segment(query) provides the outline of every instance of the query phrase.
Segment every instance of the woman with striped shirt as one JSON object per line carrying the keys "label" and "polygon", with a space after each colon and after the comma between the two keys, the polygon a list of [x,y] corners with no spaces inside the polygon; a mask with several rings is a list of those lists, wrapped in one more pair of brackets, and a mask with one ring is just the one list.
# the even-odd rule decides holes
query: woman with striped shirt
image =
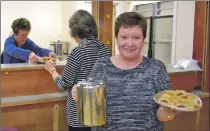
{"label": "woman with striped shirt", "polygon": [[77,10],[70,19],[69,23],[69,27],[71,31],[71,35],[76,41],[79,45],[73,49],[69,55],[68,56],[67,63],[61,76],[57,73],[55,67],[55,63],[52,61],[48,61],[45,65],[45,69],[51,74],[53,79],[60,90],[67,90],[68,92],[67,102],[66,107],[67,118],[69,127],[69,130],[74,131],[91,131],[91,127],[88,127],[78,122],[77,117],[77,113],[76,104],[71,95],[72,86],[83,79],[86,79],[90,72],[95,62],[99,59],[103,57],[110,57],[110,52],[106,45],[98,40],[96,39],[98,35],[97,30],[97,26],[95,21],[92,15],[86,11],[82,10]]}

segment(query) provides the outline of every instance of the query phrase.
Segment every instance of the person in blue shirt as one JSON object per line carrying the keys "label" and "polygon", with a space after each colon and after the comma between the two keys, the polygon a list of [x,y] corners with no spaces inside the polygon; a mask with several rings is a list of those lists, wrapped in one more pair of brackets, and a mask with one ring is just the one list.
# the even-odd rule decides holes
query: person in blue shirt
{"label": "person in blue shirt", "polygon": [[4,47],[3,56],[3,62],[4,64],[15,63],[25,63],[29,62],[33,63],[37,61],[39,57],[49,56],[50,57],[55,58],[56,56],[56,54],[52,51],[48,49],[41,48],[37,45],[30,39],[28,38],[28,34],[29,34],[31,29],[31,25],[29,21],[25,18],[19,18],[15,20],[14,20],[11,26],[13,33],[14,34],[10,36],[6,39]]}

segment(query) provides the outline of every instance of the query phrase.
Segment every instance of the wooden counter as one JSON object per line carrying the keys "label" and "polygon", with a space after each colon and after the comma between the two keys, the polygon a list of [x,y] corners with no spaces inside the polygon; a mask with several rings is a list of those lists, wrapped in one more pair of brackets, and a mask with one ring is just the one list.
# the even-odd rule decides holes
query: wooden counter
{"label": "wooden counter", "polygon": [[[60,92],[58,88],[56,86],[50,74],[45,70],[44,69],[44,65],[30,64],[1,64],[1,97],[12,97],[19,96],[36,95],[48,93],[53,93]],[[201,85],[199,81],[201,70],[196,71],[180,69],[175,69],[171,67],[168,67],[167,70],[170,76],[172,84],[172,88],[175,89],[183,89],[189,91],[190,91],[195,87],[198,85]],[[61,62],[57,63],[56,68],[59,74],[61,74],[63,70],[66,63],[66,61]]]}
{"label": "wooden counter", "polygon": [[202,74],[202,70],[194,70],[180,69],[176,69],[170,66],[168,66],[167,69],[168,72],[170,77],[171,83],[171,88],[174,89],[180,89],[185,90],[190,92],[191,91],[195,88],[201,89],[201,83],[202,79],[201,78]]}
{"label": "wooden counter", "polygon": [[194,112],[182,112],[176,115],[176,116],[173,120],[166,122],[165,123],[165,127],[164,131],[208,131],[210,130],[209,125],[210,121],[209,120],[210,115],[209,110],[209,93],[200,92],[198,93],[194,93],[196,94],[201,98],[203,105],[203,106],[200,111]]}
{"label": "wooden counter", "polygon": [[[16,71],[25,70],[23,71],[27,70],[31,70],[44,69],[44,64],[40,64],[26,63],[17,63],[13,64],[1,64],[1,71],[7,72],[10,71]],[[56,63],[56,68],[62,68],[66,65],[66,61],[60,61]]]}
{"label": "wooden counter", "polygon": [[66,100],[67,92],[62,92],[64,93],[54,93],[38,95],[24,96],[12,97],[2,98],[1,101],[1,108],[2,116],[1,114],[2,121],[1,123],[3,127],[14,127],[18,129],[20,131],[66,131],[68,130],[68,126],[67,121],[65,117],[66,104]]}
{"label": "wooden counter", "polygon": [[[53,93],[60,92],[60,91],[56,86],[50,74],[44,69],[44,65],[42,64],[29,64],[23,63],[25,64],[1,64],[1,97],[12,97],[19,96],[36,95],[49,93]],[[62,61],[64,62],[59,62],[56,64],[56,68],[59,74],[61,74],[63,70],[66,63],[66,61]]]}
{"label": "wooden counter", "polygon": [[58,93],[54,93],[46,94],[37,95],[23,96],[11,97],[1,98],[1,106],[2,108],[6,107],[19,106],[33,104],[39,104],[49,102],[53,102],[62,100],[66,100],[66,98],[68,94],[67,92],[62,92]]}
{"label": "wooden counter", "polygon": [[[14,127],[21,131],[45,131],[43,130],[50,131],[68,131],[67,124],[65,117],[65,107],[67,92],[61,93],[55,93],[38,95],[28,96],[23,96],[3,98],[1,100],[2,120],[3,118],[2,125],[4,127]],[[205,93],[200,91],[194,91],[194,93],[198,95],[202,99],[203,105],[202,109],[198,112],[182,112],[176,116],[174,120],[166,122],[164,131],[209,131],[209,93]]]}
{"label": "wooden counter", "polygon": [[[67,122],[65,118],[65,109],[67,92],[61,92],[56,86],[50,74],[44,69],[44,65],[28,64],[1,64],[1,95],[2,127],[14,127],[22,131],[41,131],[45,130],[52,131],[67,131]],[[170,67],[167,68],[172,84],[172,89],[184,89],[190,91],[199,84],[199,74],[203,72],[201,70],[195,71],[180,69],[175,69]],[[61,74],[65,66],[66,62],[65,61],[57,63],[56,68],[59,74]],[[170,123],[166,123],[166,131],[174,131],[170,128],[178,129],[173,127],[180,119],[177,120]],[[201,119],[206,119],[205,117]]]}

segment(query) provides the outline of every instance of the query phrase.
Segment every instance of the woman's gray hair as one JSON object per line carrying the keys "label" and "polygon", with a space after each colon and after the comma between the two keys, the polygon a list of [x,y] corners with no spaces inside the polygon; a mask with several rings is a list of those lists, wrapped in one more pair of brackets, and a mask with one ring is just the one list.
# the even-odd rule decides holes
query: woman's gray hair
{"label": "woman's gray hair", "polygon": [[96,37],[97,39],[98,35],[97,26],[96,21],[95,21],[93,16],[88,12],[84,10],[79,10],[75,12],[72,16],[69,21],[69,27],[71,31],[71,36],[74,37],[79,37],[81,39],[92,37]]}

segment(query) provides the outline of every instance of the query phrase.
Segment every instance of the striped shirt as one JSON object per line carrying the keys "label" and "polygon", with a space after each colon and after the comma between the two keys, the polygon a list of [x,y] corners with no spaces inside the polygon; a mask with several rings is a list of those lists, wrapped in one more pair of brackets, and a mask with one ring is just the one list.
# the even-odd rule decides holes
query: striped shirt
{"label": "striped shirt", "polygon": [[112,64],[110,58],[105,58],[100,60],[94,65],[93,69],[90,74],[94,81],[99,79],[105,81],[107,86],[106,89],[107,97],[107,123],[106,128],[100,127],[92,127],[92,131],[163,131],[163,122],[160,122],[157,118],[156,112],[157,108],[157,104],[154,102],[153,97],[157,92],[165,90],[170,89],[170,83],[169,76],[166,69],[164,65],[161,61],[155,60],[147,57],[143,57],[143,61],[136,67],[132,69],[125,70],[117,68],[116,66]]}
{"label": "striped shirt", "polygon": [[55,82],[60,89],[61,90],[67,90],[68,92],[66,107],[66,116],[68,121],[68,125],[72,126],[73,127],[84,127],[86,126],[78,122],[77,117],[77,110],[75,101],[72,99],[71,90],[72,88],[77,82],[87,78],[87,77],[91,71],[93,66],[97,60],[103,57],[110,57],[110,52],[107,46],[101,42],[94,38],[89,38],[87,39],[83,39],[77,47],[75,47],[69,55],[67,61],[67,63],[61,76],[56,78]]}

